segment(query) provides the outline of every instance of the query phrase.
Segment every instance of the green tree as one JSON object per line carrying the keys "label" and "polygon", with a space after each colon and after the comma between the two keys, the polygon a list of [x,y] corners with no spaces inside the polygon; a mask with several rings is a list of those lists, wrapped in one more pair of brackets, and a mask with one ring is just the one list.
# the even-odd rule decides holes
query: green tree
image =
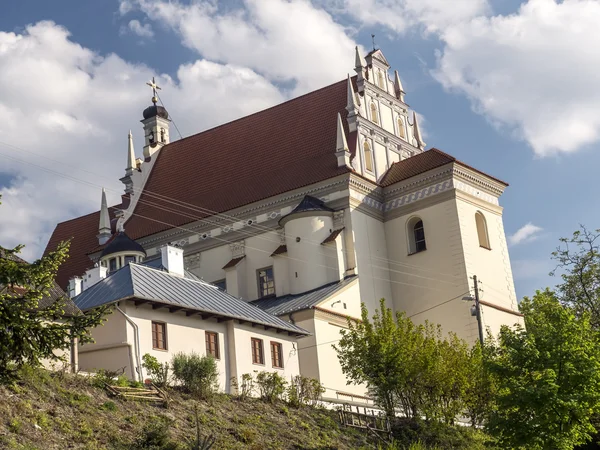
{"label": "green tree", "polygon": [[483,425],[488,415],[493,407],[495,395],[495,385],[484,363],[486,358],[489,358],[489,353],[494,350],[489,339],[486,346],[474,345],[470,351],[468,361],[469,366],[467,370],[468,375],[464,398],[465,402],[465,414],[470,420],[473,428]]}
{"label": "green tree", "polygon": [[406,417],[417,418],[424,416],[427,420],[436,420],[452,423],[457,415],[464,409],[464,397],[468,382],[469,352],[466,343],[453,334],[443,340],[440,326],[427,323],[417,326],[403,312],[393,313],[382,298],[379,308],[370,320],[366,307],[362,304],[361,322],[349,321],[349,330],[342,332],[342,337],[336,348],[342,369],[351,383],[366,383],[371,394],[388,415],[393,416],[398,407]]}
{"label": "green tree", "polygon": [[553,259],[557,262],[557,267],[551,274],[560,273],[563,283],[557,286],[557,293],[563,303],[573,307],[577,314],[589,313],[592,326],[600,328],[600,230],[591,231],[582,225],[570,238],[560,238],[561,245],[552,254]]}
{"label": "green tree", "polygon": [[525,318],[525,327],[502,327],[496,346],[487,361],[487,365],[497,385],[496,406],[491,413],[487,426],[489,432],[498,439],[503,448],[565,450],[588,441],[595,430],[590,421],[592,414],[598,410],[600,399],[600,363],[598,359],[598,340],[587,313],[576,314],[574,310],[561,304],[553,292],[547,290],[542,292],[538,291],[532,299],[525,297],[519,306]]}
{"label": "green tree", "polygon": [[[55,251],[30,264],[17,257],[23,246],[8,249],[0,246],[0,380],[6,381],[12,379],[20,367],[26,365],[39,366],[43,360],[54,361],[62,361],[63,357],[56,356],[56,351],[70,349],[72,339],[78,339],[80,343],[92,342],[87,330],[102,323],[105,309],[100,309],[88,314],[65,314],[66,297],[52,298],[56,287],[54,280],[59,266],[68,256],[69,243],[61,243]],[[54,301],[41,303],[41,299],[53,298]]]}

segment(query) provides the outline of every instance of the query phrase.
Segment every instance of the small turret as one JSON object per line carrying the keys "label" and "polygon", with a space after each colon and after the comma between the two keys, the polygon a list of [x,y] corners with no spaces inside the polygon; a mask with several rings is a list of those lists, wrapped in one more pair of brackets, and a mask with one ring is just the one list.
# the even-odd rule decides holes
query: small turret
{"label": "small turret", "polygon": [[102,191],[101,204],[99,224],[99,232],[97,236],[99,244],[102,245],[106,243],[110,239],[111,235],[111,227],[109,214],[107,204],[105,190],[103,187]]}
{"label": "small turret", "polygon": [[349,119],[359,114],[359,107],[357,103],[354,91],[352,84],[352,81],[348,73],[347,96],[347,104],[346,109],[349,114]]}

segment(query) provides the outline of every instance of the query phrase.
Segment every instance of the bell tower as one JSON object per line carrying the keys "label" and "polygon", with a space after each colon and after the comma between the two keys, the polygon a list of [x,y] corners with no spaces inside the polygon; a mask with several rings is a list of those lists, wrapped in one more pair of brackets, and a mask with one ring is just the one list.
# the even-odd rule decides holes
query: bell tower
{"label": "bell tower", "polygon": [[145,138],[145,144],[143,150],[144,158],[148,159],[165,145],[169,143],[169,126],[170,120],[167,110],[162,106],[157,105],[158,101],[158,96],[157,91],[161,89],[156,83],[154,78],[146,84],[153,89],[152,106],[147,107],[143,112],[143,120],[141,121],[143,125]]}

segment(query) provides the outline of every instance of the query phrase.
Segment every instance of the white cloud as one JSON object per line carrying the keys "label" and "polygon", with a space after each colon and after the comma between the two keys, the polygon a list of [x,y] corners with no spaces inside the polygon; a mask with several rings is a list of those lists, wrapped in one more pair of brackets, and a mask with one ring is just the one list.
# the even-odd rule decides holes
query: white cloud
{"label": "white cloud", "polygon": [[138,36],[145,38],[151,38],[155,35],[152,29],[152,26],[148,23],[142,25],[138,19],[129,20],[128,27],[130,31]]}
{"label": "white cloud", "polygon": [[197,52],[207,59],[250,68],[275,82],[295,83],[294,94],[303,93],[343,79],[353,66],[355,42],[346,34],[345,28],[336,22],[327,11],[315,8],[308,0],[243,0],[242,6],[236,9],[221,8],[213,0],[201,0],[187,4],[162,0],[137,0],[136,6],[152,20],[168,26],[181,35],[183,44]]}
{"label": "white cloud", "polygon": [[495,125],[506,128],[528,142],[537,155],[547,155],[559,152],[571,152],[600,139],[600,91],[597,87],[600,68],[600,53],[594,50],[600,45],[598,26],[600,22],[600,2],[593,0],[528,0],[516,13],[504,16],[480,17],[444,29],[440,37],[446,45],[439,56],[435,77],[447,88],[464,94],[470,98],[476,111],[488,117]]}
{"label": "white cloud", "polygon": [[[41,254],[56,223],[98,209],[101,186],[106,186],[113,202],[117,202],[123,187],[118,180],[123,174],[126,155],[128,129],[132,128],[137,153],[141,154],[142,131],[139,121],[143,109],[149,105],[151,93],[145,83],[155,73],[151,68],[130,63],[113,54],[100,55],[70,40],[67,30],[51,22],[41,22],[27,27],[22,34],[0,32],[0,172],[9,174],[10,184],[0,188],[0,244],[7,247],[22,243],[27,245],[24,256],[30,259]],[[200,60],[178,67],[176,79],[160,76],[162,98],[184,136],[267,107],[282,101],[284,97],[273,84],[248,68]],[[65,177],[58,176],[51,171],[61,172]],[[176,131],[172,129],[171,136],[176,138]]]}
{"label": "white cloud", "polygon": [[537,226],[530,222],[522,227],[513,234],[509,236],[508,240],[510,245],[517,245],[534,241],[540,237],[540,234],[543,230],[543,228]]}
{"label": "white cloud", "polygon": [[453,1],[447,0],[320,0],[331,11],[348,14],[359,20],[362,24],[367,26],[382,25],[392,31],[402,33],[413,27],[420,27],[426,32],[434,32],[445,28],[449,25],[466,20],[484,13],[489,10],[488,0],[457,0]]}

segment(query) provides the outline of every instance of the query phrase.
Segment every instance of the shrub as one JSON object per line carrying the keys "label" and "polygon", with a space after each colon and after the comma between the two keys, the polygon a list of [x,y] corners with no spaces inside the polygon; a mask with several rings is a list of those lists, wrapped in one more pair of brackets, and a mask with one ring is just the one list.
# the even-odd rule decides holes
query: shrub
{"label": "shrub", "polygon": [[[112,371],[103,369],[99,369],[95,374],[92,379],[92,385],[96,387],[104,389],[108,385],[112,385],[116,383],[120,386],[120,380],[122,377],[122,371]],[[124,379],[127,380],[126,376]]]}
{"label": "shrub", "polygon": [[146,369],[152,380],[157,386],[162,388],[167,386],[168,382],[169,363],[160,363],[157,358],[149,354],[145,354],[142,358],[143,361],[142,366]]}
{"label": "shrub", "polygon": [[244,400],[251,396],[251,395],[254,390],[254,382],[252,374],[246,373],[247,374],[242,374],[241,383],[238,383],[237,377],[233,377],[231,380],[233,388],[237,394],[238,398]]}
{"label": "shrub", "polygon": [[273,403],[278,399],[280,399],[284,393],[287,383],[284,378],[280,376],[277,372],[270,372],[262,371],[257,374],[256,383],[259,393],[260,398],[268,402]]}
{"label": "shrub", "polygon": [[212,356],[201,356],[195,353],[186,354],[182,353],[178,353],[173,356],[171,364],[173,376],[187,391],[201,398],[207,398],[213,395],[216,390],[218,381],[219,373],[216,364],[216,362]]}
{"label": "shrub", "polygon": [[290,404],[295,407],[298,407],[302,405],[316,405],[321,395],[325,390],[319,381],[315,379],[304,377],[299,375],[292,378],[290,384],[287,389],[287,399]]}
{"label": "shrub", "polygon": [[135,442],[133,448],[137,449],[160,450],[177,450],[178,445],[170,440],[169,433],[169,429],[171,422],[168,418],[160,416],[151,418],[144,427],[142,432]]}

